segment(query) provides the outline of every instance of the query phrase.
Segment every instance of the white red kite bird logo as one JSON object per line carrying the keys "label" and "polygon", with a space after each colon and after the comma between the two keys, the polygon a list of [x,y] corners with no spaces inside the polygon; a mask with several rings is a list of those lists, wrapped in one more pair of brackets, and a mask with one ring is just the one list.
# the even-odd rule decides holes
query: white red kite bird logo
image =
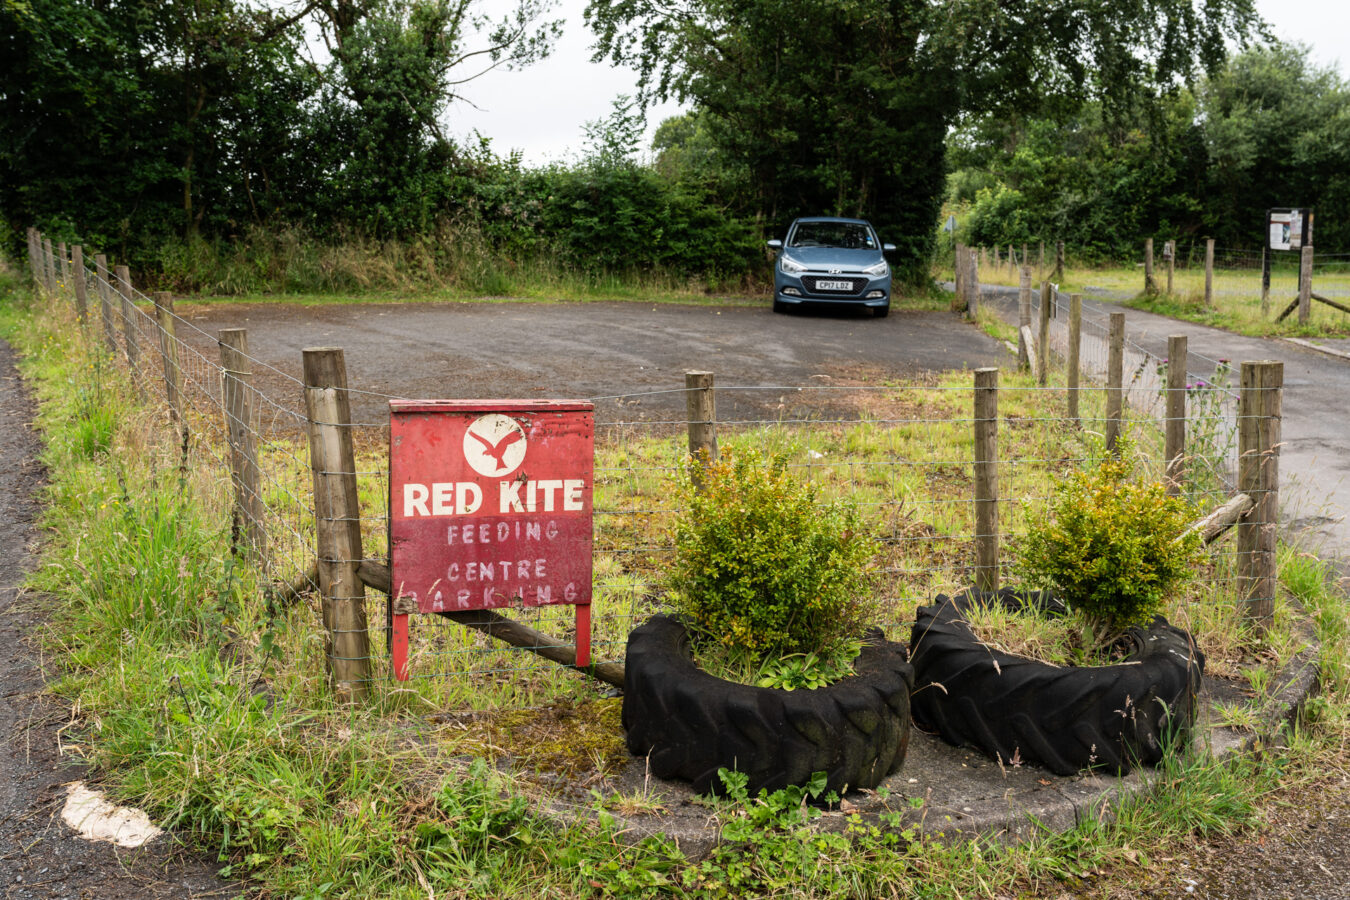
{"label": "white red kite bird logo", "polygon": [[463,443],[463,451],[467,462],[480,475],[491,477],[508,475],[520,466],[524,459],[527,445],[525,433],[519,423],[511,417],[496,412],[482,416],[472,422],[466,431]]}

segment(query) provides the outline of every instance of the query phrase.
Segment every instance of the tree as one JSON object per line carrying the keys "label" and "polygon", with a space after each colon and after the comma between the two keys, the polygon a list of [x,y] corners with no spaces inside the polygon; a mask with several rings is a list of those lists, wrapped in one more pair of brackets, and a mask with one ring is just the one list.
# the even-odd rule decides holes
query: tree
{"label": "tree", "polygon": [[925,271],[945,178],[944,147],[948,126],[980,114],[1021,115],[1071,109],[1088,100],[1100,100],[1109,111],[1124,109],[1136,100],[1141,83],[1162,92],[1225,59],[1227,40],[1244,40],[1258,24],[1252,0],[1023,0],[680,0],[656,5],[642,0],[590,0],[585,16],[597,37],[596,57],[636,68],[643,101],[677,97],[707,115],[708,130],[723,153],[747,165],[760,212],[773,225],[803,211],[867,215],[899,246],[911,276]]}

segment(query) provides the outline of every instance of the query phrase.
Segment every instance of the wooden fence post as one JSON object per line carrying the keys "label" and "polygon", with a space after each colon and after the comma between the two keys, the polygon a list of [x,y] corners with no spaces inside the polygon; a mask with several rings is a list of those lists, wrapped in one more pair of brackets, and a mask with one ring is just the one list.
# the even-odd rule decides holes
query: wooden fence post
{"label": "wooden fence post", "polygon": [[72,260],[74,293],[78,320],[82,326],[86,323],[88,313],[88,296],[82,245],[77,245],[72,246]]}
{"label": "wooden fence post", "polygon": [[1079,397],[1080,383],[1082,306],[1082,296],[1078,294],[1070,294],[1070,303],[1066,368],[1067,382],[1067,408],[1068,416],[1076,426],[1079,425],[1080,413]]}
{"label": "wooden fence post", "polygon": [[975,500],[975,585],[979,590],[996,591],[999,585],[999,547],[997,449],[998,368],[977,368],[974,373],[974,433],[975,449],[974,472]]}
{"label": "wooden fence post", "polygon": [[1205,277],[1204,300],[1206,308],[1212,309],[1214,304],[1213,297],[1213,281],[1215,240],[1207,237],[1205,256]]}
{"label": "wooden fence post", "polygon": [[235,497],[232,536],[232,543],[237,546],[245,539],[252,555],[266,567],[267,553],[261,486],[261,471],[258,462],[251,367],[246,329],[223,329],[219,334],[219,348],[222,371],[222,396],[231,460],[231,474]]}
{"label": "wooden fence post", "polygon": [[1174,276],[1176,244],[1175,239],[1167,242],[1164,252],[1167,270],[1167,295],[1172,295],[1174,291]]}
{"label": "wooden fence post", "polygon": [[71,282],[70,277],[70,269],[66,242],[62,241],[57,243],[57,251],[59,263],[58,271],[60,288],[63,293],[69,291]]}
{"label": "wooden fence post", "polygon": [[1165,435],[1165,459],[1167,492],[1175,496],[1180,494],[1185,472],[1186,409],[1187,389],[1187,335],[1170,335],[1168,341]]}
{"label": "wooden fence post", "polygon": [[138,384],[140,351],[137,325],[135,317],[137,311],[132,298],[132,288],[128,267],[120,265],[115,267],[115,278],[121,298],[121,314],[123,322],[123,334],[126,357],[130,365],[134,382]]}
{"label": "wooden fence post", "polygon": [[1145,283],[1144,292],[1150,296],[1158,294],[1158,289],[1154,274],[1154,239],[1150,237],[1145,240],[1144,255]]}
{"label": "wooden fence post", "polygon": [[1044,280],[1046,254],[1045,251],[1045,243],[1043,240],[1039,242],[1039,260],[1037,274],[1037,280],[1040,281]]}
{"label": "wooden fence post", "polygon": [[1273,605],[1277,582],[1278,493],[1279,489],[1278,463],[1281,434],[1283,363],[1276,361],[1248,361],[1242,363],[1238,418],[1239,440],[1238,490],[1255,500],[1254,508],[1237,524],[1238,564],[1238,588],[1244,616],[1263,631],[1273,618]]}
{"label": "wooden fence post", "polygon": [[996,243],[993,247],[993,266],[990,272],[997,273],[1001,266],[1000,249],[1000,245]]}
{"label": "wooden fence post", "polygon": [[100,253],[95,256],[97,281],[96,288],[100,301],[100,308],[105,342],[110,352],[116,353],[117,348],[116,332],[111,299],[111,290],[108,278],[108,271],[106,255]]}
{"label": "wooden fence post", "polygon": [[1300,262],[1298,320],[1300,325],[1306,325],[1310,319],[1314,251],[1312,245],[1306,245],[1301,248]]}
{"label": "wooden fence post", "polygon": [[1116,452],[1121,430],[1121,425],[1123,414],[1123,357],[1125,329],[1125,315],[1122,311],[1110,313],[1106,407],[1105,438],[1107,451]]}
{"label": "wooden fence post", "polygon": [[56,275],[54,262],[55,258],[51,238],[44,238],[42,243],[44,271],[44,283],[46,295],[50,298],[56,295]]}
{"label": "wooden fence post", "polygon": [[705,469],[718,459],[718,450],[716,430],[715,381],[714,373],[703,371],[688,371],[685,375],[688,440],[689,452],[694,461],[692,473],[695,489],[702,490]]}
{"label": "wooden fence post", "polygon": [[178,359],[174,310],[172,295],[168,292],[160,291],[152,294],[156,310],[156,319],[159,329],[161,356],[166,388],[166,398],[173,422],[181,425],[184,444],[186,443],[187,427],[182,407],[182,377]]}
{"label": "wooden fence post", "polygon": [[1262,282],[1261,305],[1261,315],[1263,319],[1268,317],[1270,310],[1271,252],[1269,246],[1263,246],[1262,255]]}
{"label": "wooden fence post", "polygon": [[1018,305],[1019,314],[1018,339],[1018,367],[1020,371],[1027,371],[1031,369],[1030,350],[1027,344],[1026,333],[1031,323],[1031,270],[1029,266],[1023,265],[1020,271],[1019,296]]}
{"label": "wooden fence post", "polygon": [[1056,244],[1055,274],[1052,280],[1058,283],[1063,280],[1065,260],[1064,245],[1064,241],[1058,241]]}
{"label": "wooden fence post", "polygon": [[323,608],[323,623],[327,634],[326,659],[332,690],[341,700],[356,700],[366,696],[372,671],[364,585],[359,576],[362,553],[360,512],[345,365],[341,348],[311,348],[303,350],[305,394],[314,489],[318,565]]}
{"label": "wooden fence post", "polygon": [[1049,338],[1051,311],[1054,295],[1053,285],[1048,281],[1043,281],[1041,287],[1039,314],[1039,328],[1037,336],[1037,383],[1043,386],[1048,383],[1049,357]]}
{"label": "wooden fence post", "polygon": [[37,263],[38,259],[37,246],[36,229],[30,225],[26,230],[27,249],[28,263],[32,280],[35,286],[39,280]]}

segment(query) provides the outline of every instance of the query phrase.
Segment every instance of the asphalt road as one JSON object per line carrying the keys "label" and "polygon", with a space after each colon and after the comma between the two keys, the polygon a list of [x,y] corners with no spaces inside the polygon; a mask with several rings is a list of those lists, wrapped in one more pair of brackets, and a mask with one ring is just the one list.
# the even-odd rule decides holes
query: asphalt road
{"label": "asphalt road", "polygon": [[[1282,518],[1310,548],[1332,554],[1348,567],[1350,560],[1350,442],[1350,362],[1278,339],[1247,337],[1122,306],[1108,298],[1084,296],[1084,319],[1104,319],[1112,312],[1124,312],[1127,338],[1160,359],[1166,358],[1168,335],[1186,334],[1190,373],[1195,379],[1212,377],[1214,360],[1227,359],[1233,364],[1232,386],[1238,383],[1238,368],[1243,361],[1276,360],[1285,363],[1280,468]],[[1016,289],[986,288],[1001,314],[1010,321],[1016,320]]]}

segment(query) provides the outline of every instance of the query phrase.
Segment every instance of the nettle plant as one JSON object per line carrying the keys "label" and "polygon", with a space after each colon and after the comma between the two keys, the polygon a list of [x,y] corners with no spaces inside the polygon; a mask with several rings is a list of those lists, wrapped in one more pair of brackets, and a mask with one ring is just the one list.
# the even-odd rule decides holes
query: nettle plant
{"label": "nettle plant", "polygon": [[1136,479],[1130,444],[1122,442],[1119,456],[1106,458],[1093,470],[1076,473],[1059,485],[1048,518],[1032,527],[1017,548],[1021,572],[1032,585],[1052,589],[1084,626],[1085,643],[1103,650],[1131,626],[1148,624],[1161,610],[1168,596],[1192,577],[1204,554],[1200,534],[1186,531],[1194,516],[1192,507],[1182,499],[1168,495],[1162,483]]}
{"label": "nettle plant", "polygon": [[818,687],[851,673],[850,661],[859,654],[861,634],[877,609],[868,568],[879,546],[860,529],[856,510],[841,502],[822,502],[814,485],[792,479],[782,456],[767,460],[753,449],[729,453],[700,471],[700,486],[695,488],[692,466],[683,473],[682,486],[687,511],[674,525],[675,561],[666,581],[671,604],[691,628],[700,663],[726,677],[787,689]]}

